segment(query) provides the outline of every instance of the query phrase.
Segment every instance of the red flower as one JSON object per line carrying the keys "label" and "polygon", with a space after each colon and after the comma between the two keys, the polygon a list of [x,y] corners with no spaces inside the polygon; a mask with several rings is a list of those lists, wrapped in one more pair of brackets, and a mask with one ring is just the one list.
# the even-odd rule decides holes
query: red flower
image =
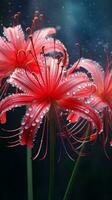
{"label": "red flower", "polygon": [[[16,68],[23,68],[28,70],[32,72],[39,72],[40,68],[43,64],[44,60],[44,56],[45,54],[54,53],[62,53],[61,57],[63,58],[63,63],[64,65],[68,65],[68,55],[66,50],[64,46],[59,40],[54,40],[53,38],[47,37],[49,36],[56,33],[56,29],[54,28],[45,28],[34,32],[34,28],[35,24],[37,21],[37,17],[34,17],[31,28],[28,28],[29,32],[28,37],[26,38],[20,24],[13,27],[4,28],[3,37],[0,37],[0,85],[1,85],[3,78],[7,78]],[[8,86],[5,81],[3,85],[2,83],[1,92],[1,97],[3,97],[5,93],[6,94]],[[1,119],[1,123],[3,123],[6,121],[6,117],[5,112]]]}
{"label": "red flower", "polygon": [[56,40],[55,39],[55,43],[53,38],[48,38],[49,35],[56,33],[56,32],[55,28],[49,28],[41,29],[29,35],[27,39],[25,39],[25,36],[21,27],[21,25],[16,25],[18,26],[12,27],[4,28],[4,36],[0,38],[0,81],[5,77],[9,76],[16,68],[26,68],[32,71],[37,71],[38,73],[38,65],[42,65],[42,58],[41,58],[43,51],[43,47],[44,49],[44,54],[50,53],[54,52],[54,45],[55,47],[55,51],[60,52],[63,54],[64,59],[64,63],[66,66],[68,62],[68,58],[66,50],[64,46],[60,41]]}
{"label": "red flower", "polygon": [[[20,144],[25,145],[32,149],[34,139],[38,128],[39,128],[42,121],[46,120],[48,111],[49,111],[51,106],[53,105],[55,109],[56,120],[59,126],[60,132],[60,136],[65,135],[63,136],[68,137],[63,130],[65,126],[62,125],[63,121],[63,115],[68,113],[69,117],[67,118],[72,119],[69,114],[71,113],[74,115],[80,116],[90,121],[91,120],[96,126],[99,132],[102,126],[101,121],[96,112],[94,112],[92,108],[84,103],[84,98],[95,92],[96,88],[93,82],[90,81],[86,74],[79,72],[73,74],[67,75],[67,71],[65,69],[62,64],[58,59],[54,59],[50,57],[46,57],[45,60],[46,60],[45,64],[39,73],[31,73],[23,69],[16,69],[10,77],[8,82],[23,91],[23,93],[17,94],[13,94],[7,97],[1,101],[0,106],[0,112],[2,117],[3,113],[15,107],[26,105],[28,108],[24,117],[21,124],[20,140]],[[41,143],[42,145],[42,140]]]}
{"label": "red flower", "polygon": [[[111,125],[112,117],[112,72],[110,68],[110,64],[107,65],[105,73],[102,67],[97,63],[94,61],[88,59],[84,59],[82,58],[78,64],[78,67],[81,66],[87,70],[91,75],[94,82],[97,88],[96,92],[87,100],[87,103],[91,105],[93,107],[99,112],[104,121],[104,130],[102,134],[103,134],[104,144],[106,144],[109,139],[111,145],[112,141],[111,136],[109,133],[112,129]],[[93,137],[92,140],[96,138],[94,137]]]}

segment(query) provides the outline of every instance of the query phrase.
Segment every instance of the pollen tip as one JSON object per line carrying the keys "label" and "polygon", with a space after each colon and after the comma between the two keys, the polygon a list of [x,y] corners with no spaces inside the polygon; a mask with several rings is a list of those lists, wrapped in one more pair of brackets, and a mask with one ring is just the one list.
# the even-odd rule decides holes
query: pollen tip
{"label": "pollen tip", "polygon": [[44,16],[45,15],[41,14],[40,13],[39,18],[42,22],[44,18]]}
{"label": "pollen tip", "polygon": [[34,13],[35,16],[38,16],[39,15],[39,11],[37,9]]}
{"label": "pollen tip", "polygon": [[31,29],[32,28],[28,27],[26,29],[27,34],[31,35],[29,34],[31,34]]}

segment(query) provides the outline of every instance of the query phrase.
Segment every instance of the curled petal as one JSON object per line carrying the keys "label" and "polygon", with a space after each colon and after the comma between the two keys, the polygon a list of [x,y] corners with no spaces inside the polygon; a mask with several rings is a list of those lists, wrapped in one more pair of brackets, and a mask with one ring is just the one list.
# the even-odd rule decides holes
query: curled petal
{"label": "curled petal", "polygon": [[33,141],[37,130],[40,126],[40,122],[41,123],[43,118],[45,115],[49,110],[49,104],[45,102],[45,103],[38,104],[38,105],[36,104],[32,105],[28,110],[26,113],[25,117],[23,118],[22,125],[22,129],[20,135],[21,133],[20,137],[20,141],[21,145],[26,145],[30,148],[34,147],[33,146]]}
{"label": "curled petal", "polygon": [[8,42],[11,42],[16,50],[21,49],[19,48],[24,48],[25,43],[24,34],[22,30],[21,25],[16,25],[18,26],[5,28],[4,26],[4,36],[7,38]]}
{"label": "curled petal", "polygon": [[47,36],[48,36],[52,34],[55,34],[56,33],[56,29],[54,28],[44,28],[46,29],[41,29],[39,30],[34,32],[32,36],[34,48],[32,48],[32,43],[30,39],[27,40],[27,50],[32,50],[34,51],[35,49],[36,55],[37,55],[42,52],[42,48],[44,45],[44,43],[47,39],[46,40]]}
{"label": "curled petal", "polygon": [[52,38],[48,38],[48,39],[44,41],[43,46],[44,46],[44,50],[45,54],[55,52],[62,53],[63,57],[62,58],[62,62],[64,66],[67,66],[69,61],[69,57],[66,49],[62,42],[58,41],[60,40],[55,40]]}
{"label": "curled petal", "polygon": [[34,99],[34,97],[30,95],[24,94],[14,94],[12,95],[11,95],[7,97],[0,102],[0,114],[1,120],[2,120],[4,113],[16,107],[27,105],[31,104]]}
{"label": "curled petal", "polygon": [[16,86],[18,89],[23,90],[23,91],[28,93],[31,94],[37,93],[38,82],[37,81],[33,75],[28,71],[23,69],[19,69],[19,68],[15,70],[12,74],[8,80],[8,82],[12,85]]}
{"label": "curled petal", "polygon": [[48,36],[56,33],[56,29],[52,27],[48,28],[41,29],[39,30],[34,32],[33,37],[33,42],[35,43],[37,40],[42,39],[43,39]]}
{"label": "curled petal", "polygon": [[9,75],[15,68],[17,65],[18,67],[17,57],[17,53],[20,49],[22,50],[26,49],[26,41],[25,41],[23,32],[20,25],[17,25],[19,26],[5,28],[4,26],[4,37],[0,37],[0,76],[5,77]]}
{"label": "curled petal", "polygon": [[80,90],[77,90],[74,94],[75,98],[83,98],[87,97],[96,92],[96,86],[93,84],[89,84],[89,82],[87,86],[81,88],[80,86]]}
{"label": "curled petal", "polygon": [[74,71],[80,66],[78,65],[80,61],[80,59],[74,63],[72,67],[70,67],[67,71],[67,75],[69,75],[73,73],[74,73]]}
{"label": "curled petal", "polygon": [[66,78],[64,82],[61,82],[61,83],[57,89],[59,93],[60,90],[61,95],[65,96],[69,95],[67,96],[74,96],[74,98],[76,93],[76,97],[82,98],[80,97],[86,97],[90,95],[96,91],[96,87],[94,83],[88,80],[83,78],[83,77],[78,78],[72,77],[68,77],[66,81]]}
{"label": "curled petal", "polygon": [[102,112],[102,111],[106,106],[107,108],[107,102],[104,102],[101,97],[97,96],[97,94],[93,94],[92,96],[88,98],[86,102],[87,102],[87,104],[91,105],[93,107],[97,110],[101,112]]}
{"label": "curled petal", "polygon": [[85,69],[91,74],[94,81],[98,88],[98,90],[99,90],[101,91],[104,84],[103,85],[104,77],[104,72],[102,67],[96,62],[92,60],[88,59],[86,59],[82,58],[78,64],[79,67],[83,67]]}
{"label": "curled petal", "polygon": [[5,112],[1,115],[0,120],[1,125],[2,124],[5,124],[6,122],[6,112]]}
{"label": "curled petal", "polygon": [[78,113],[78,115],[89,120],[93,120],[91,121],[97,126],[98,132],[100,132],[102,128],[102,122],[99,116],[91,107],[87,105],[83,102],[80,101],[76,99],[71,98],[68,98],[61,100],[58,102],[61,108],[70,110],[76,112],[74,113]]}

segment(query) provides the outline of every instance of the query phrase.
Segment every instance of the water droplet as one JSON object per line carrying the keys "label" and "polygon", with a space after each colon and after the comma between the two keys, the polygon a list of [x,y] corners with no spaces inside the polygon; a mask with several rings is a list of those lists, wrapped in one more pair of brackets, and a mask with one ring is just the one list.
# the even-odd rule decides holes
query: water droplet
{"label": "water droplet", "polygon": [[38,123],[39,121],[39,119],[36,119],[35,122]]}
{"label": "water droplet", "polygon": [[32,126],[36,126],[36,123],[32,123]]}
{"label": "water droplet", "polygon": [[32,111],[32,108],[29,108],[29,111]]}
{"label": "water droplet", "polygon": [[25,129],[28,129],[30,127],[26,126],[25,125]]}
{"label": "water droplet", "polygon": [[87,114],[89,113],[89,110],[87,110],[83,111]]}
{"label": "water droplet", "polygon": [[65,94],[68,96],[71,94],[68,92]]}
{"label": "water droplet", "polygon": [[78,89],[81,89],[81,86],[79,84]]}

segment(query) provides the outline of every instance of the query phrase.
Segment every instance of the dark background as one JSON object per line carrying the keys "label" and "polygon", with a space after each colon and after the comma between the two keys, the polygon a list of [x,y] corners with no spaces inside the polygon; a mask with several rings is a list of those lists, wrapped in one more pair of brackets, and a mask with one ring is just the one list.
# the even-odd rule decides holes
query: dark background
{"label": "dark background", "polygon": [[[104,51],[105,48],[111,55],[112,47],[112,0],[38,0],[20,0],[22,1],[14,0],[10,1],[6,0],[0,0],[0,14],[1,32],[2,30],[2,24],[8,27],[11,23],[11,18],[17,11],[21,11],[21,23],[24,29],[30,25],[33,14],[35,10],[38,10],[44,14],[44,27],[49,26],[55,26],[58,30],[57,37],[64,43],[67,48],[70,55],[70,65],[79,57],[79,51],[75,45],[78,41],[83,49],[83,56],[92,58],[101,63],[105,68],[106,62],[106,57]],[[93,199],[112,200],[112,150],[107,148],[110,158],[110,160],[106,157],[100,139],[95,144],[90,146],[88,150],[89,154],[87,157],[82,158],[73,193],[70,200],[88,200]],[[11,149],[5,147],[5,142],[1,141],[0,142],[0,200],[27,200],[26,189],[26,151],[25,147],[19,147]],[[48,157],[46,160],[42,161],[37,160],[33,161],[34,191],[34,200],[46,200],[48,185]],[[57,165],[56,169],[57,173],[56,180],[56,200],[62,200],[63,195],[69,178],[73,168],[74,163],[67,158],[67,156],[63,155],[62,159]],[[20,123],[24,110],[18,109],[15,111],[17,112],[9,113],[9,121],[8,128],[17,127]]]}

